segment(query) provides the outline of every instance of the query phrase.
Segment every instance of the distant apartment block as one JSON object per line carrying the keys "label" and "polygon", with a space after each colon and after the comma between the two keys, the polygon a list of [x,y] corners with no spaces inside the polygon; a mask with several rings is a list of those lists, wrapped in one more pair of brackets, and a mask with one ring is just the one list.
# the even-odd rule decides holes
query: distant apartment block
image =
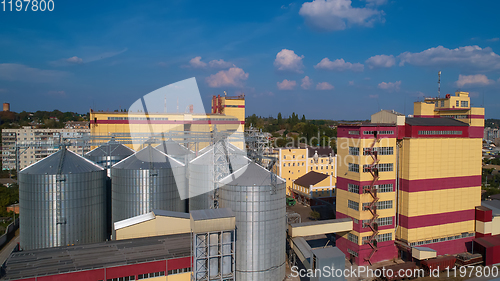
{"label": "distant apartment block", "polygon": [[486,127],[484,130],[484,135],[483,139],[489,141],[495,141],[495,139],[499,138],[499,129],[495,128]]}
{"label": "distant apartment block", "polygon": [[[72,128],[58,129],[41,129],[28,126],[18,129],[2,129],[2,170],[9,170],[16,169],[16,144],[23,147],[19,147],[18,164],[18,169],[20,170],[38,161],[55,152],[59,149],[59,143],[66,139],[81,138],[90,134],[90,129],[87,128],[83,129]],[[89,147],[77,146],[69,146],[68,149],[76,153],[81,155],[89,150]]]}

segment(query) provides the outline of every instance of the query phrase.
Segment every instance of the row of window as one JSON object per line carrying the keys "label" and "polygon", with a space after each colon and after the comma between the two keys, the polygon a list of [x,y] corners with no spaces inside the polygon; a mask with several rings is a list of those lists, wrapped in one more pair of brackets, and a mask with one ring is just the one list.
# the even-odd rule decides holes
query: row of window
{"label": "row of window", "polygon": [[418,134],[421,135],[461,135],[464,133],[461,131],[446,131],[442,130],[444,131],[418,131]]}
{"label": "row of window", "polygon": [[348,253],[356,257],[358,257],[358,253],[350,249],[347,249]]}
{"label": "row of window", "polygon": [[359,173],[359,165],[357,164],[352,163],[348,163],[348,171],[353,172]]}
{"label": "row of window", "polygon": [[[393,217],[383,217],[381,218],[377,218],[375,221],[377,222],[378,226],[383,226],[392,225],[393,223]],[[363,220],[362,228],[368,227],[368,225],[367,224],[371,221],[369,220]]]}
{"label": "row of window", "polygon": [[354,201],[350,200],[348,200],[348,208],[358,211],[359,211],[359,202]]}
{"label": "row of window", "polygon": [[358,156],[359,154],[359,148],[357,147],[349,147],[349,155],[351,155]]}
{"label": "row of window", "polygon": [[[376,151],[378,155],[393,155],[393,147],[375,147],[371,150],[374,152]],[[370,154],[370,148],[364,148],[363,151],[363,155],[365,155],[365,156]]]}
{"label": "row of window", "polygon": [[[379,193],[393,192],[393,184],[383,184],[381,185],[374,185],[374,187],[377,191]],[[370,187],[368,184],[367,186],[363,186],[363,189],[364,193],[368,193],[368,188]]]}
{"label": "row of window", "polygon": [[464,233],[457,235],[447,237],[437,238],[432,239],[423,241],[414,242],[410,243],[410,246],[417,246],[434,243],[442,242],[459,239],[464,238],[471,237],[475,236],[475,233],[471,233],[465,232]]}
{"label": "row of window", "polygon": [[192,271],[191,267],[187,268],[184,268],[180,269],[170,270],[168,271],[168,275],[177,274],[190,272]]}
{"label": "row of window", "polygon": [[[295,155],[291,155],[294,156],[291,158],[295,159]],[[286,155],[284,155],[283,158],[286,159]],[[304,158],[304,155],[300,155],[303,156],[300,158]]]}
{"label": "row of window", "polygon": [[[377,242],[381,242],[390,241],[392,240],[392,233],[386,233],[384,234],[380,234],[375,237],[375,239]],[[370,236],[367,236],[363,237],[363,243],[366,244],[367,244],[368,240],[369,240]]]}
{"label": "row of window", "polygon": [[[456,107],[468,107],[468,101],[458,101],[457,99],[456,103]],[[440,107],[444,107],[445,105],[445,104],[444,100],[441,100],[440,105]],[[435,107],[439,107],[439,103],[437,100],[435,103]]]}
{"label": "row of window", "polygon": [[355,184],[348,183],[348,191],[354,193],[359,194],[359,185],[355,185]]}
{"label": "row of window", "polygon": [[[377,164],[376,163],[375,168],[377,168],[379,172],[392,172],[393,170],[393,163],[384,163],[382,164]],[[370,172],[370,168],[371,166],[370,164],[367,164],[363,165],[363,172],[365,173]]]}
{"label": "row of window", "polygon": [[164,117],[152,117],[148,118],[144,117],[108,117],[107,120],[169,120],[168,118]]}
{"label": "row of window", "polygon": [[[394,131],[384,130],[386,131],[377,131],[377,135],[393,135],[394,133]],[[363,134],[366,135],[374,135],[375,131],[364,131]]]}
{"label": "row of window", "polygon": [[[391,209],[393,206],[393,202],[392,200],[389,200],[385,201],[378,201],[376,204],[376,206],[378,210],[387,209]],[[363,210],[367,210],[366,209],[370,203],[363,203]]]}
{"label": "row of window", "polygon": [[158,272],[142,274],[139,274],[138,276],[138,280],[152,278],[161,276],[165,276],[165,271],[162,271]]}
{"label": "row of window", "polygon": [[135,280],[135,276],[128,276],[124,277],[121,277],[117,278],[107,279],[107,281],[128,281]]}
{"label": "row of window", "polygon": [[446,117],[456,119],[469,119],[469,115],[443,115],[443,117]]}
{"label": "row of window", "polygon": [[350,241],[356,244],[358,244],[358,236],[351,233],[348,233],[347,238]]}

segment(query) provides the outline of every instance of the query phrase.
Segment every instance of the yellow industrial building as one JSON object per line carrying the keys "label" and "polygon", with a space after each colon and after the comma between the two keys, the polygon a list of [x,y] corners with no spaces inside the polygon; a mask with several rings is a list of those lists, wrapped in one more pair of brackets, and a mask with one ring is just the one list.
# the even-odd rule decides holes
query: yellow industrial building
{"label": "yellow industrial building", "polygon": [[475,232],[475,207],[480,206],[481,182],[481,152],[484,122],[484,109],[470,107],[470,98],[467,92],[456,92],[454,96],[448,95],[443,98],[428,98],[414,104],[414,116],[408,118],[394,111],[381,111],[372,115],[371,123],[342,125],[338,127],[337,218],[350,218],[354,220],[353,230],[339,237],[337,246],[357,264],[372,263],[397,257],[407,257],[412,255],[412,249],[423,245],[435,251],[439,255],[466,252],[473,239]]}
{"label": "yellow industrial building", "polygon": [[[105,137],[114,135],[119,136],[145,137],[146,138],[150,135],[157,135],[174,131],[211,132],[216,124],[217,131],[234,131],[243,137],[245,118],[245,102],[244,95],[231,97],[223,96],[213,96],[212,101],[211,113],[199,112],[195,113],[192,108],[186,113],[144,112],[110,112],[90,111],[90,132],[92,136]],[[142,142],[137,142],[126,144],[131,148],[137,151],[141,149]],[[192,143],[199,147],[190,147],[193,151],[197,151],[207,146],[208,143]],[[241,149],[244,149],[244,142],[241,140],[232,143]]]}
{"label": "yellow industrial building", "polygon": [[336,183],[336,157],[332,148],[328,147],[308,147],[306,148],[278,148],[277,156],[278,160],[273,168],[276,173],[281,177],[286,180],[286,185],[287,195],[291,196],[299,190],[294,190],[293,182],[311,171],[327,175],[329,176],[331,184],[324,189],[328,189],[329,194],[331,190],[330,186],[334,188]]}

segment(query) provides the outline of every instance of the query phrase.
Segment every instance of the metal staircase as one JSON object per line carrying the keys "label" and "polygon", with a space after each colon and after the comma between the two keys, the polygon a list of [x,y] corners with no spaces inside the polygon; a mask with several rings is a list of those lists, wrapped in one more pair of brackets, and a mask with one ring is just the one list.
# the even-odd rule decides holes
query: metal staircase
{"label": "metal staircase", "polygon": [[379,162],[377,152],[374,148],[375,144],[380,140],[377,137],[377,133],[375,130],[374,135],[374,140],[369,149],[368,148],[368,153],[372,158],[372,162],[368,168],[371,175],[372,175],[373,179],[371,183],[366,191],[372,196],[372,201],[368,205],[364,207],[364,210],[368,210],[371,212],[372,216],[368,223],[364,223],[364,227],[368,226],[372,231],[372,235],[366,240],[364,242],[368,244],[373,249],[370,253],[365,259],[370,265],[372,264],[371,259],[378,250],[376,238],[378,234],[378,225],[377,221],[378,217],[377,210],[377,202],[380,200],[377,196],[377,191],[376,186],[379,179],[378,162]]}

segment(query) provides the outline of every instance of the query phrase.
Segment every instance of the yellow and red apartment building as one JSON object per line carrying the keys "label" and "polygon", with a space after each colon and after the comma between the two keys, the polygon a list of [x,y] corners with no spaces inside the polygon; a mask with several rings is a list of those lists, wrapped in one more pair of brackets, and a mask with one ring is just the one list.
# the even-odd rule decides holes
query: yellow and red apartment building
{"label": "yellow and red apartment building", "polygon": [[[333,188],[335,187],[336,181],[336,157],[332,148],[328,147],[308,147],[304,148],[278,148],[278,163],[273,167],[280,177],[286,180],[286,189],[287,195],[296,197],[305,195],[294,189],[293,184],[294,181],[312,171],[327,175],[331,178]],[[327,190],[322,190],[325,191],[325,196]],[[327,194],[330,194],[329,189]]]}
{"label": "yellow and red apartment building", "polygon": [[388,112],[372,115],[372,123],[343,125],[338,127],[337,218],[352,218],[354,222],[353,230],[337,238],[337,246],[357,264],[366,264],[390,259],[400,256],[406,257],[411,256],[411,247],[424,246],[436,250],[438,255],[455,254],[468,251],[475,234],[475,207],[480,206],[481,184],[481,151],[484,121],[484,108],[470,108],[470,99],[468,93],[457,92],[455,96],[448,95],[443,99],[428,99],[414,104],[414,117],[401,121],[401,114],[394,113],[394,122],[387,122],[387,116],[383,117],[385,123],[380,123],[381,116]]}
{"label": "yellow and red apartment building", "polygon": [[[231,97],[213,96],[212,102],[211,113],[199,112],[194,114],[191,109],[189,113],[167,113],[123,112],[102,112],[90,111],[90,123],[91,135],[96,136],[110,136],[117,133],[126,135],[132,133],[144,134],[174,131],[185,131],[208,132],[212,131],[215,124],[218,131],[223,131],[228,130],[235,131],[243,137],[245,118],[245,102],[244,95]],[[131,148],[138,151],[141,148],[136,144],[126,144]],[[232,142],[238,147],[243,149],[244,141]],[[208,143],[201,143],[199,149],[204,148]]]}

